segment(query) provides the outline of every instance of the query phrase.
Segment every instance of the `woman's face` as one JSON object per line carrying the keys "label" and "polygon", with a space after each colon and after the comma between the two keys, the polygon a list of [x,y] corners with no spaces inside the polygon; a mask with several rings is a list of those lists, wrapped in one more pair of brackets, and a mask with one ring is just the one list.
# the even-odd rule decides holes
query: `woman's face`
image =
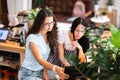
{"label": "woman's face", "polygon": [[43,23],[43,28],[41,29],[47,31],[45,32],[52,31],[54,24],[53,17],[46,17]]}
{"label": "woman's face", "polygon": [[81,24],[79,24],[76,28],[74,32],[75,41],[76,40],[80,39],[84,34],[85,32],[85,27]]}

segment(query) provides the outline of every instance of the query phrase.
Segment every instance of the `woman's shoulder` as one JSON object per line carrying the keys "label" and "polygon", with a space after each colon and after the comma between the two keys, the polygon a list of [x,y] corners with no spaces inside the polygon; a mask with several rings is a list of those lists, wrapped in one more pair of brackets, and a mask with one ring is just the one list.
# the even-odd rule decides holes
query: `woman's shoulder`
{"label": "woman's shoulder", "polygon": [[41,35],[39,34],[31,34],[26,38],[31,39],[37,39],[41,37]]}
{"label": "woman's shoulder", "polygon": [[34,34],[30,34],[27,38],[35,38],[36,36]]}
{"label": "woman's shoulder", "polygon": [[41,36],[41,34],[31,34],[27,37],[34,37]]}
{"label": "woman's shoulder", "polygon": [[41,41],[42,38],[40,34],[31,34],[27,37],[26,41],[27,43],[32,42],[36,43],[34,44],[43,43],[41,42],[42,40]]}

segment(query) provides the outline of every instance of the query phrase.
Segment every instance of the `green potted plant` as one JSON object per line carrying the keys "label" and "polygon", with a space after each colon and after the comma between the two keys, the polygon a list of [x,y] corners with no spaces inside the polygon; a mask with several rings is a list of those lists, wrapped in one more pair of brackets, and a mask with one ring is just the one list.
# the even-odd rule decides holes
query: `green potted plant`
{"label": "green potted plant", "polygon": [[[90,44],[91,46],[85,54],[86,56],[90,58],[91,61],[87,62],[89,63],[83,63],[78,66],[75,64],[74,64],[74,68],[79,71],[79,74],[83,74],[81,75],[87,79],[88,77],[92,80],[119,80],[120,78],[120,30],[116,27],[112,25],[110,25],[110,30],[112,34],[112,37],[104,39],[101,39],[101,34],[103,34],[104,28],[104,27],[101,29],[96,29],[94,30],[88,29],[88,34],[87,34],[90,39]],[[74,61],[72,62],[74,63]]]}
{"label": "green potted plant", "polygon": [[46,1],[43,0],[32,0],[32,8],[40,7],[44,6],[44,2]]}
{"label": "green potted plant", "polygon": [[119,45],[120,41],[120,31],[116,26],[112,25],[111,24],[110,28],[112,35],[112,37],[110,39],[111,43],[115,46],[113,47],[120,48],[120,43]]}
{"label": "green potted plant", "polygon": [[28,16],[27,16],[29,20],[31,25],[33,24],[33,22],[36,17],[38,13],[41,9],[42,8],[34,8],[36,9],[31,9],[28,14]]}
{"label": "green potted plant", "polygon": [[108,11],[112,11],[114,3],[114,0],[108,0]]}
{"label": "green potted plant", "polygon": [[99,3],[98,5],[99,0],[94,0],[94,10],[97,11],[99,10]]}
{"label": "green potted plant", "polygon": [[105,16],[103,15],[107,15],[106,11],[102,11],[102,15]]}
{"label": "green potted plant", "polygon": [[[112,34],[112,37],[105,39],[101,39],[101,35],[103,32],[104,31],[101,31],[105,29],[100,30],[97,30],[97,36],[95,33],[95,35],[90,33],[89,36],[91,38],[90,42],[91,44],[91,48],[87,51],[86,55],[87,55],[91,56],[92,61],[90,62],[89,66],[97,68],[95,67],[98,67],[98,71],[96,72],[95,73],[97,77],[95,78],[100,80],[104,79],[102,80],[115,80],[117,79],[115,78],[120,79],[120,71],[118,71],[120,68],[120,43],[119,45],[120,41],[120,32],[115,26],[111,25],[110,26],[110,30]],[[95,44],[95,48],[94,46]]]}
{"label": "green potted plant", "polygon": [[108,5],[114,5],[114,0],[108,0]]}
{"label": "green potted plant", "polygon": [[93,0],[94,2],[94,4],[98,4],[99,0]]}
{"label": "green potted plant", "polygon": [[[30,28],[34,21],[38,13],[42,8],[34,8],[36,9],[32,9],[28,11],[28,16],[27,17],[29,21],[30,25],[29,23],[29,28]],[[47,6],[45,8],[51,11],[52,11],[52,8]]]}
{"label": "green potted plant", "polygon": [[103,19],[107,19],[108,18],[107,13],[106,11],[102,11],[101,16]]}

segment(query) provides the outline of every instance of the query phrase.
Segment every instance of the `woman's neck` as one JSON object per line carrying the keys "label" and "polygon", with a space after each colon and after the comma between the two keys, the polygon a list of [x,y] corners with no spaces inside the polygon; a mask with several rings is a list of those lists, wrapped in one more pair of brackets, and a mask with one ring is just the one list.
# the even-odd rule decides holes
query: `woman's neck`
{"label": "woman's neck", "polygon": [[40,32],[40,33],[42,36],[46,36],[48,34],[44,33]]}
{"label": "woman's neck", "polygon": [[43,37],[43,38],[47,44],[47,32],[43,31],[40,31],[40,33]]}
{"label": "woman's neck", "polygon": [[43,36],[46,36],[47,34],[47,32],[43,30],[40,30],[40,34]]}

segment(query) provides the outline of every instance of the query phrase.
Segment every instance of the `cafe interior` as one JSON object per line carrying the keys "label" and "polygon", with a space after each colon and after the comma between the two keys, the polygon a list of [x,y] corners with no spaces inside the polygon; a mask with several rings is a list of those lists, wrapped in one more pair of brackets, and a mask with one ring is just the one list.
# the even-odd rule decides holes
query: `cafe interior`
{"label": "cafe interior", "polygon": [[[25,39],[27,31],[29,30],[32,25],[32,20],[29,19],[28,15],[30,14],[31,10],[35,10],[34,11],[40,8],[42,7],[40,6],[45,6],[50,7],[53,11],[57,20],[57,25],[58,29],[66,29],[71,27],[72,22],[74,18],[70,18],[74,15],[72,13],[74,5],[77,0],[0,0],[0,75],[0,80],[17,80],[17,74],[21,64],[24,58],[25,46]],[[85,8],[85,12],[84,17],[92,29],[97,29],[101,27],[101,25],[105,25],[105,30],[107,30],[110,32],[105,32],[105,38],[106,36],[108,37],[112,36],[109,28],[111,24],[116,26],[118,29],[120,26],[120,8],[119,10],[120,5],[119,0],[113,0],[113,4],[110,6],[113,7],[109,9],[109,0],[98,0],[98,2],[96,5],[95,1],[97,0],[81,0],[84,4]],[[87,79],[85,80],[89,80],[91,79]],[[3,37],[1,37],[2,36],[3,34]],[[118,79],[113,79],[116,80]]]}

